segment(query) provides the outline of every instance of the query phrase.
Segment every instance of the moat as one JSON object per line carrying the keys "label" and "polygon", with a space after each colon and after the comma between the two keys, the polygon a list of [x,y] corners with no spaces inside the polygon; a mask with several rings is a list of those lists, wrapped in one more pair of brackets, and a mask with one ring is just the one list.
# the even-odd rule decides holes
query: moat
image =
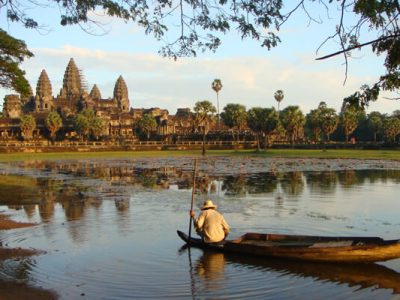
{"label": "moat", "polygon": [[[339,265],[296,262],[241,257],[181,248],[183,244],[176,234],[177,229],[187,231],[192,182],[193,157],[170,158],[92,159],[0,163],[0,212],[11,214],[13,219],[28,222],[36,222],[37,226],[0,232],[0,241],[3,246],[41,249],[47,253],[22,259],[11,259],[0,262],[0,280],[16,280],[55,291],[61,299],[155,299],[160,298],[183,299],[309,299],[313,297],[335,299],[392,299],[400,294],[400,259],[369,265]],[[398,162],[381,160],[307,159],[288,159],[208,157],[200,160],[195,201],[196,212],[206,197],[211,197],[217,204],[232,228],[231,239],[249,231],[299,234],[377,236],[387,239],[400,238],[398,213],[399,209],[400,166]]]}

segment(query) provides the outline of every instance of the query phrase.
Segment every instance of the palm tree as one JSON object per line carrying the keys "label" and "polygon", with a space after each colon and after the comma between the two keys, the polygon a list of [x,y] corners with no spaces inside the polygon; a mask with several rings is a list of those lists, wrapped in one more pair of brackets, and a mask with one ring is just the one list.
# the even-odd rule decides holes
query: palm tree
{"label": "palm tree", "polygon": [[328,143],[330,140],[330,134],[331,134],[336,130],[338,125],[339,119],[338,115],[336,114],[336,110],[332,108],[328,108],[325,102],[321,102],[319,105],[318,110],[320,110],[321,124],[321,128],[323,132],[326,135]]}
{"label": "palm tree", "polygon": [[380,112],[374,111],[368,114],[368,124],[371,129],[373,133],[374,138],[374,142],[378,141],[377,140],[377,133],[381,131],[383,126],[383,116]]}
{"label": "palm tree", "polygon": [[259,152],[261,151],[260,142],[261,136],[263,131],[263,127],[262,122],[263,124],[263,119],[262,112],[263,108],[259,107],[255,107],[250,109],[247,113],[247,120],[248,126],[253,132],[256,137],[257,141],[257,151]]}
{"label": "palm tree", "polygon": [[393,115],[385,119],[383,126],[384,130],[384,135],[388,138],[386,139],[391,140],[394,142],[396,141],[396,137],[399,133],[400,135],[400,119]]}
{"label": "palm tree", "polygon": [[91,109],[84,109],[75,116],[74,120],[74,124],[75,130],[79,133],[81,138],[85,140],[89,137],[90,133],[92,120],[95,118],[95,112]]}
{"label": "palm tree", "polygon": [[261,150],[260,143],[262,137],[265,137],[265,144],[268,148],[272,142],[272,137],[277,134],[278,129],[280,124],[279,119],[277,112],[274,108],[266,108],[256,107],[249,110],[247,114],[248,117],[247,122],[249,127],[254,133],[257,139],[257,149],[258,153]]}
{"label": "palm tree", "polygon": [[219,104],[219,92],[222,88],[223,87],[222,83],[220,79],[214,79],[211,86],[214,91],[216,92],[217,96],[217,123],[218,131],[220,128],[220,121]]}
{"label": "palm tree", "polygon": [[274,95],[275,100],[278,102],[278,114],[279,116],[280,108],[280,103],[283,99],[284,98],[284,94],[282,90],[277,90]]}
{"label": "palm tree", "polygon": [[288,134],[291,142],[291,145],[294,146],[294,144],[295,140],[299,138],[304,132],[305,117],[304,116],[302,112],[298,106],[287,106],[282,112],[281,121],[284,128]]}
{"label": "palm tree", "polygon": [[91,125],[91,131],[93,135],[96,140],[101,136],[104,135],[105,132],[107,128],[107,125],[106,120],[100,117],[96,117],[92,120]]}
{"label": "palm tree", "polygon": [[271,107],[272,108],[264,108],[263,111],[264,120],[263,125],[263,130],[265,137],[265,143],[266,147],[270,147],[271,146],[273,142],[279,134],[279,128],[281,125],[279,119],[279,115],[275,108]]}
{"label": "palm tree", "polygon": [[33,116],[29,114],[30,115],[24,115],[20,120],[20,126],[22,133],[24,139],[28,139],[32,138],[33,134],[33,132],[36,128],[36,121],[34,117]]}
{"label": "palm tree", "polygon": [[321,113],[319,109],[318,108],[310,111],[311,112],[306,115],[306,127],[310,129],[312,132],[315,142],[319,142],[321,134],[322,130],[322,124]]}
{"label": "palm tree", "polygon": [[214,107],[210,101],[204,100],[196,102],[194,109],[195,113],[195,124],[196,126],[201,128],[203,136],[202,151],[202,155],[206,155],[205,143],[206,139],[206,135],[208,132],[211,121],[212,115],[216,112],[216,108]]}
{"label": "palm tree", "polygon": [[45,124],[46,128],[50,131],[50,137],[53,142],[54,140],[57,132],[62,126],[62,119],[60,115],[57,112],[53,111],[48,114],[45,120]]}
{"label": "palm tree", "polygon": [[360,114],[360,110],[359,110],[352,106],[345,106],[342,111],[340,117],[341,123],[344,129],[344,131],[346,138],[346,142],[350,141],[349,140],[349,135],[354,132],[358,125],[358,121]]}

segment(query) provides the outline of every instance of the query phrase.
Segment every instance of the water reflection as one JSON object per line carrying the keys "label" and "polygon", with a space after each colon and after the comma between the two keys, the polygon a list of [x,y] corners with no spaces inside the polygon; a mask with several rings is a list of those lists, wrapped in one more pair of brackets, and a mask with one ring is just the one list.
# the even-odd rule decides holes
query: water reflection
{"label": "water reflection", "polygon": [[[37,206],[42,221],[49,222],[54,216],[54,205],[59,202],[64,210],[67,220],[78,220],[82,218],[87,207],[100,207],[103,200],[108,199],[115,201],[115,206],[120,213],[126,212],[129,208],[130,187],[137,189],[156,189],[165,190],[173,186],[185,191],[192,188],[192,174],[176,167],[172,168],[165,168],[145,169],[129,167],[105,167],[101,163],[95,164],[58,164],[42,162],[39,167],[53,174],[51,177],[30,178],[25,176],[9,175],[0,175],[0,205],[6,205],[14,209],[24,209],[29,219],[33,216]],[[269,195],[275,198],[275,208],[283,208],[287,196],[294,200],[299,199],[307,190],[311,193],[328,195],[336,193],[338,187],[347,189],[366,185],[372,183],[400,183],[400,171],[392,170],[345,170],[337,172],[332,171],[320,172],[289,172],[285,173],[273,172],[220,176],[202,173],[197,177],[196,188],[197,194],[216,194],[227,197],[244,198],[253,195]],[[71,175],[64,178],[57,176],[57,172]],[[93,178],[102,178],[94,182]],[[128,188],[118,188],[122,185]]]}
{"label": "water reflection", "polygon": [[198,277],[204,280],[205,284],[205,288],[212,290],[221,288],[220,281],[224,278],[225,258],[224,254],[216,252],[209,251],[205,251],[196,263],[195,270]]}
{"label": "water reflection", "polygon": [[[66,299],[85,293],[87,299],[94,299],[103,292],[105,298],[126,299],[134,295],[150,298],[159,298],[163,295],[185,299],[192,293],[193,299],[224,298],[264,298],[287,299],[304,289],[304,285],[323,298],[331,295],[332,283],[342,286],[357,286],[369,296],[372,289],[388,289],[400,294],[399,262],[393,264],[393,270],[379,265],[366,265],[356,266],[261,260],[193,250],[193,265],[189,253],[191,290],[188,289],[187,260],[174,256],[180,243],[175,234],[176,229],[187,224],[187,212],[192,184],[192,164],[172,167],[150,167],[118,161],[103,162],[99,160],[63,163],[55,162],[26,163],[20,168],[5,168],[0,163],[0,204],[19,210],[17,214],[45,224],[24,230],[2,233],[4,243],[24,247],[35,247],[49,252],[37,259],[38,265],[31,262],[10,274],[33,280],[61,291]],[[259,173],[242,172],[226,174],[200,171],[196,184],[196,205],[201,204],[206,196],[214,197],[232,226],[232,237],[249,231],[315,234],[376,235],[386,238],[398,238],[398,184],[400,180],[400,170],[284,171],[277,167],[271,171]],[[346,288],[335,294],[336,298],[362,298],[356,289]],[[252,287],[260,288],[253,293]],[[379,296],[388,291],[379,291]],[[0,269],[8,267],[3,264]]]}
{"label": "water reflection", "polygon": [[227,264],[238,264],[252,268],[256,268],[260,270],[267,270],[283,274],[288,274],[307,278],[311,277],[316,280],[325,282],[327,281],[342,284],[346,284],[349,286],[357,286],[361,289],[374,288],[378,288],[391,289],[395,295],[400,293],[400,273],[381,265],[375,264],[340,264],[328,263],[308,262],[272,259],[260,259],[256,257],[250,257],[224,254]]}
{"label": "water reflection", "polygon": [[[192,185],[192,172],[178,167],[141,168],[139,164],[128,166],[111,166],[106,162],[78,162],[74,163],[46,162],[26,162],[24,166],[40,170],[52,176],[41,178],[34,178],[12,175],[0,175],[0,192],[5,195],[13,194],[13,190],[10,186],[23,188],[18,190],[26,199],[29,194],[38,194],[37,189],[42,200],[48,201],[57,197],[53,194],[63,190],[65,198],[77,191],[81,193],[90,188],[81,184],[88,179],[100,179],[112,186],[135,186],[147,189],[169,189],[172,184],[180,189],[190,189]],[[326,193],[334,193],[338,184],[342,187],[351,187],[360,186],[369,183],[393,181],[395,183],[400,183],[400,170],[352,170],[330,171],[303,171],[280,172],[274,169],[270,172],[258,173],[229,174],[224,176],[204,172],[199,172],[196,185],[199,193],[212,193],[221,192],[229,196],[244,197],[249,194],[271,194],[276,191],[291,196],[297,196],[302,194],[306,184],[313,191],[322,191]],[[73,187],[67,179],[62,179],[61,174],[71,176],[75,178],[82,178],[82,182],[75,182]],[[1,199],[2,203],[11,202],[16,197],[8,196]],[[221,191],[216,190],[221,186]]]}
{"label": "water reflection", "polygon": [[[297,261],[277,259],[269,259],[225,253],[204,250],[195,263],[193,268],[191,260],[191,249],[186,247],[181,248],[180,252],[188,251],[192,298],[195,299],[206,292],[212,295],[218,295],[219,291],[224,289],[225,280],[229,273],[228,268],[231,267],[247,268],[251,270],[263,273],[268,272],[277,277],[288,276],[299,278],[311,278],[322,283],[330,282],[336,284],[342,284],[351,287],[357,287],[357,291],[365,289],[390,289],[393,294],[400,294],[400,273],[394,270],[384,266],[376,264],[341,264]],[[237,292],[241,292],[243,297],[247,297],[260,296],[258,291],[251,291],[250,287],[242,291],[237,287],[233,287]],[[242,278],[241,281],[246,282],[247,278]],[[263,286],[268,290],[268,285]]]}
{"label": "water reflection", "polygon": [[283,174],[282,179],[280,180],[282,188],[283,191],[287,194],[293,196],[297,196],[302,194],[304,189],[304,185],[305,185],[302,172],[289,172],[291,173],[287,173]]}
{"label": "water reflection", "polygon": [[312,192],[319,193],[317,192],[326,193],[334,193],[336,189],[337,180],[337,176],[336,172],[330,171],[326,171],[328,172],[309,172],[305,174],[307,184]]}

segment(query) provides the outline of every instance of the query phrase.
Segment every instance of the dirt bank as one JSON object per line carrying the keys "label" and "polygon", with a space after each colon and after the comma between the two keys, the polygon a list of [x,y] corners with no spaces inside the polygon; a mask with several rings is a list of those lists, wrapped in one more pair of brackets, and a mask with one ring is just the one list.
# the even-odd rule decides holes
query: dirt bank
{"label": "dirt bank", "polygon": [[57,295],[53,292],[38,288],[31,287],[23,283],[3,281],[0,280],[0,288],[1,292],[0,296],[0,300],[7,300],[11,299],[16,300],[23,300],[27,299],[34,300],[50,300],[57,299]]}
{"label": "dirt bank", "polygon": [[36,225],[33,223],[29,223],[17,222],[10,219],[8,215],[3,214],[2,215],[0,211],[0,230],[6,230],[20,228],[30,227]]}

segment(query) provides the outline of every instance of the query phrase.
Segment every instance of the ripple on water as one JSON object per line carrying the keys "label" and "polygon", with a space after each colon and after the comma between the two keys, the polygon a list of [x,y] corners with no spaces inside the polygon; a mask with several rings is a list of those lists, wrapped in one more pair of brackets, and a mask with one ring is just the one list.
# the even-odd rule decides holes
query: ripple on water
{"label": "ripple on water", "polygon": [[[164,159],[85,161],[77,162],[69,172],[67,163],[57,169],[57,163],[43,167],[43,171],[35,170],[33,166],[15,170],[10,166],[8,171],[46,178],[66,179],[63,189],[73,184],[72,200],[54,201],[54,208],[41,213],[39,208],[18,211],[22,218],[44,223],[32,228],[25,228],[2,233],[1,241],[12,247],[30,247],[46,250],[46,254],[29,258],[25,261],[11,260],[3,263],[4,271],[11,276],[23,278],[38,285],[56,290],[63,299],[94,299],[157,299],[161,298],[180,299],[375,299],[389,299],[393,293],[399,293],[400,264],[387,263],[388,268],[374,268],[360,271],[356,268],[338,269],[336,265],[328,267],[314,264],[299,264],[266,260],[252,260],[212,254],[198,250],[179,252],[182,242],[176,237],[175,229],[187,228],[190,199],[190,177],[180,176],[174,189],[151,188],[136,185],[129,176],[134,173],[133,165],[144,169],[159,168],[162,164],[191,171],[193,167],[193,158],[177,159]],[[231,238],[250,231],[298,234],[346,235],[360,235],[372,233],[386,237],[398,236],[398,183],[389,176],[389,183],[377,180],[376,182],[363,181],[367,176],[366,172],[346,174],[317,172],[305,174],[278,174],[286,170],[326,168],[328,164],[330,170],[347,165],[342,161],[315,161],[277,160],[212,158],[198,162],[203,171],[217,174],[214,180],[218,187],[215,193],[196,194],[195,207],[197,213],[205,197],[211,196],[217,203],[232,227]],[[277,172],[246,176],[250,172],[267,172],[273,169]],[[235,174],[247,174],[237,182]],[[226,180],[220,174],[230,174],[230,179]]]}

